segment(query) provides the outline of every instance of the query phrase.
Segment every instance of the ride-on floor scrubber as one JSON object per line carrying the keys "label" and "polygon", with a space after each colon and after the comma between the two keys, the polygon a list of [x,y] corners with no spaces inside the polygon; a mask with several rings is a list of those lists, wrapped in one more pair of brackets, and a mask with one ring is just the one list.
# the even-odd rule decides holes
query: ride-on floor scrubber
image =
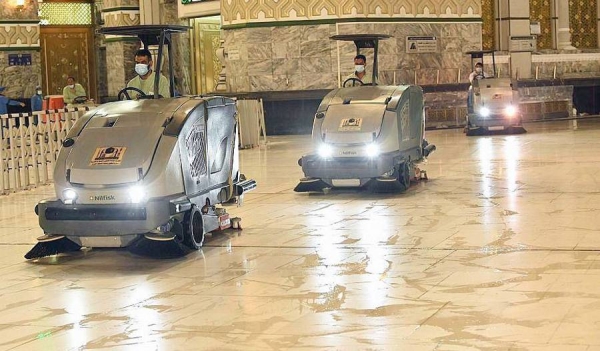
{"label": "ride-on floor scrubber", "polygon": [[[196,250],[202,246],[205,233],[227,228],[232,224],[227,212],[217,205],[238,199],[257,185],[254,181],[245,179],[239,168],[238,138],[235,101],[231,98],[188,96],[173,98],[161,98],[157,95],[147,96],[141,92],[141,98],[104,104],[82,116],[74,125],[62,143],[54,171],[54,183],[56,198],[43,200],[35,208],[45,235],[38,239],[38,244],[24,257],[31,259],[79,249],[83,247],[121,247],[134,246],[141,241],[152,243],[168,242],[182,248]],[[159,45],[157,67],[160,67],[163,46],[167,45],[170,53],[171,33],[188,31],[188,27],[148,25],[102,29],[102,34],[121,35],[137,35],[145,45]],[[173,95],[173,59],[169,60],[171,89]],[[158,92],[158,73],[154,91]]]}
{"label": "ride-on floor scrubber", "polygon": [[413,179],[425,177],[425,172],[419,170],[418,166],[436,147],[424,140],[424,131],[425,125],[423,91],[420,87],[415,85],[383,86],[377,85],[377,63],[378,42],[390,36],[380,34],[357,34],[353,35],[337,35],[330,38],[335,40],[354,41],[358,53],[365,48],[374,49],[374,56],[372,84],[365,84],[358,78],[348,78],[340,88],[333,90],[325,96],[315,114],[312,133],[314,152],[304,156],[298,161],[305,175],[294,190],[298,192],[317,192],[334,187],[368,187],[374,191],[406,191]]}

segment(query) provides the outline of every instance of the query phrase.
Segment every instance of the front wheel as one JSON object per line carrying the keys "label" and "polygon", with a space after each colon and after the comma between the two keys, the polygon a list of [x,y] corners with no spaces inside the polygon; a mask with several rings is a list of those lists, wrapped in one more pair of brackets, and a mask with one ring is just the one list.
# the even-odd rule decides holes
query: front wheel
{"label": "front wheel", "polygon": [[193,250],[197,250],[201,248],[203,244],[204,238],[204,232],[202,215],[199,209],[195,205],[186,216],[186,229],[184,242],[187,246]]}
{"label": "front wheel", "polygon": [[410,186],[410,171],[409,162],[403,162],[403,163],[399,165],[398,176],[398,181],[402,189],[399,191],[406,191]]}

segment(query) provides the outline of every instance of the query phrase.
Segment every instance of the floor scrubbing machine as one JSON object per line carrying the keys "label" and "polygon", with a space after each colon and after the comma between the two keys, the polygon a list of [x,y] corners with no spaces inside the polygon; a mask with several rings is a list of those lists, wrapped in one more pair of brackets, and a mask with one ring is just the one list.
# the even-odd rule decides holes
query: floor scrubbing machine
{"label": "floor scrubbing machine", "polygon": [[313,152],[303,156],[298,162],[305,175],[294,190],[298,192],[320,192],[327,188],[340,187],[367,187],[376,192],[401,191],[407,190],[412,180],[426,177],[425,171],[421,171],[418,166],[436,148],[424,139],[425,120],[423,91],[419,86],[411,85],[387,86],[377,85],[377,56],[379,40],[388,39],[390,35],[369,35],[358,34],[331,36],[332,40],[354,41],[359,55],[362,49],[374,49],[374,55],[372,84],[365,84],[357,78],[348,78],[342,86],[352,86],[335,89],[324,97],[315,114],[312,133]]}
{"label": "floor scrubbing machine", "polygon": [[496,68],[495,56],[494,51],[469,51],[472,67],[476,61],[481,62],[485,68],[484,56],[491,56],[491,61],[492,75],[488,77],[487,75],[483,74],[473,79],[472,84],[469,90],[469,99],[467,111],[465,131],[467,136],[479,135],[484,133],[496,131],[501,131],[518,134],[527,132],[523,126],[522,114],[519,108],[519,93],[514,84],[512,78],[499,78]]}
{"label": "floor scrubbing machine", "polygon": [[[161,98],[157,95],[159,74],[155,76],[155,95],[104,104],[82,116],[69,131],[62,144],[54,170],[54,182],[56,197],[39,202],[35,209],[45,235],[39,238],[37,244],[25,257],[30,259],[78,250],[82,247],[131,247],[142,241],[158,244],[168,242],[188,250],[198,250],[202,245],[206,233],[231,227],[231,220],[225,209],[217,205],[237,200],[257,185],[253,180],[246,179],[240,171],[235,100],[217,96],[211,97],[187,96],[172,98]],[[145,45],[159,45],[157,68],[162,63],[162,48],[166,45],[170,52],[171,34],[189,30],[182,26],[151,25],[102,29],[102,34],[121,35],[137,35]],[[171,89],[173,95],[173,59],[169,60]]]}

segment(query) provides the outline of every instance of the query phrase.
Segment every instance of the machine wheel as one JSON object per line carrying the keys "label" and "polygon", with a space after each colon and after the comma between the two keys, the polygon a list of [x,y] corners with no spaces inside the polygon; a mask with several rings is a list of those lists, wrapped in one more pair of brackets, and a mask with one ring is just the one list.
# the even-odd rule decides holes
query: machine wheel
{"label": "machine wheel", "polygon": [[410,187],[410,175],[409,162],[403,162],[403,163],[399,165],[398,174],[398,181],[402,189],[400,191],[404,192],[405,191]]}
{"label": "machine wheel", "polygon": [[204,239],[204,232],[202,215],[199,209],[195,205],[186,216],[186,222],[185,220],[186,228],[184,242],[188,247],[194,250],[198,250],[202,247]]}

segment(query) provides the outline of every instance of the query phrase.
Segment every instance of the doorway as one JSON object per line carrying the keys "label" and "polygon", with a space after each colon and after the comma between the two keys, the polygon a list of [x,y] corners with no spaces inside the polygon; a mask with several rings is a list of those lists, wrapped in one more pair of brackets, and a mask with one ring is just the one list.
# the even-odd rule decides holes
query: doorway
{"label": "doorway", "polygon": [[66,82],[67,77],[73,76],[77,82],[81,84],[86,91],[87,96],[97,99],[96,83],[96,79],[95,75],[96,69],[93,57],[93,48],[94,44],[93,33],[93,28],[86,26],[41,26],[40,35],[42,70],[42,78],[43,90],[49,95],[61,95]]}
{"label": "doorway", "polygon": [[221,39],[220,35],[221,29],[220,16],[209,16],[211,17],[194,18],[191,22],[193,28],[191,37],[192,57],[193,87],[195,94],[207,94],[215,91],[222,68],[222,64],[216,54],[221,45]]}

